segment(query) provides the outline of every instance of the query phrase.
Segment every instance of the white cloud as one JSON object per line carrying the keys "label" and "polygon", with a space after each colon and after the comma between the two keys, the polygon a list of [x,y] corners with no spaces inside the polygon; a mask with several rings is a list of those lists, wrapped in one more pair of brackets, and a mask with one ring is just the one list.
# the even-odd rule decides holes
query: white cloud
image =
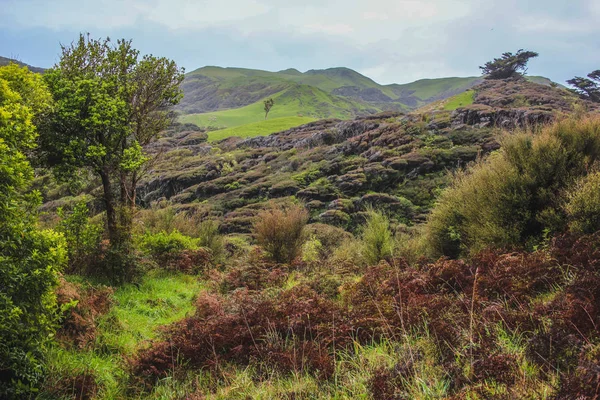
{"label": "white cloud", "polygon": [[222,25],[256,16],[269,11],[270,7],[257,0],[223,1],[193,0],[60,0],[51,3],[46,0],[3,0],[5,4],[0,12],[0,17],[5,23],[9,21],[25,27],[42,27],[54,29],[63,29],[88,30],[92,28],[110,29],[115,28],[130,27],[143,20],[160,24],[172,29],[191,29]]}
{"label": "white cloud", "polygon": [[70,40],[80,31],[90,31],[94,36],[130,37],[143,51],[167,55],[192,69],[206,64],[260,68],[273,70],[293,67],[304,69],[344,66],[356,69],[383,83],[402,82],[420,78],[478,74],[478,65],[504,52],[525,48],[538,51],[541,57],[531,62],[530,73],[543,74],[562,80],[600,67],[600,48],[597,39],[600,34],[600,0],[436,0],[304,0],[300,2],[272,0],[94,0],[0,0],[0,52],[25,55],[27,45],[36,58],[46,50],[38,42],[49,46]]}

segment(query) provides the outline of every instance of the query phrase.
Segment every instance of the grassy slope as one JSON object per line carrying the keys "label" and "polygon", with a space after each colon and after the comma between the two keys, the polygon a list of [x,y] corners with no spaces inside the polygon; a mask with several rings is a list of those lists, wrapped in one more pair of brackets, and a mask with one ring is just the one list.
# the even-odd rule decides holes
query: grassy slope
{"label": "grassy slope", "polygon": [[442,93],[454,91],[462,91],[470,88],[478,82],[482,78],[478,77],[469,77],[465,78],[451,77],[450,78],[432,79],[425,79],[416,81],[411,83],[398,85],[398,84],[389,85],[396,93],[412,93],[412,95],[419,98],[424,101],[438,96]]}
{"label": "grassy slope", "polygon": [[457,108],[466,106],[474,103],[475,90],[468,90],[464,92],[454,96],[448,99],[444,100],[444,105],[443,109],[452,111],[457,109]]}
{"label": "grassy slope", "polygon": [[268,135],[273,133],[282,131],[314,121],[316,119],[309,117],[304,117],[293,116],[289,117],[282,117],[273,119],[269,119],[262,121],[225,129],[209,132],[208,141],[214,141],[224,139],[233,136],[244,137],[242,138]]}
{"label": "grassy slope", "polygon": [[159,327],[181,319],[194,310],[192,299],[202,288],[201,283],[194,277],[178,274],[159,274],[146,275],[139,286],[131,284],[120,287],[114,293],[115,303],[107,314],[101,317],[96,342],[88,349],[67,349],[57,346],[50,350],[48,367],[51,378],[60,381],[61,377],[75,375],[87,371],[97,376],[100,391],[97,399],[116,399],[125,397],[125,386],[123,380],[126,376],[124,358],[133,355],[147,341],[156,337]]}
{"label": "grassy slope", "polygon": [[[179,122],[192,122],[199,126],[214,126],[224,129],[213,132],[208,136],[212,141],[234,135],[245,137],[268,134],[303,124],[319,118],[336,118],[345,119],[350,118],[357,113],[367,113],[371,110],[363,104],[328,94],[324,91],[312,86],[295,84],[285,90],[280,92],[273,96],[275,104],[269,114],[269,119],[265,121],[262,100],[247,106],[235,109],[207,113],[182,115]],[[250,132],[245,132],[244,129],[250,129]],[[243,124],[247,128],[242,128]]]}

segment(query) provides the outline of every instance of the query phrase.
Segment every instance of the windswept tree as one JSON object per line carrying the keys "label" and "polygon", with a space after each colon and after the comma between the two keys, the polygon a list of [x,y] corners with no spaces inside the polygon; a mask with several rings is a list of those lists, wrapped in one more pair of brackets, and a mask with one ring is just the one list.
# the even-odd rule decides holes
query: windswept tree
{"label": "windswept tree", "polygon": [[264,100],[264,102],[265,120],[267,119],[268,114],[273,106],[274,105],[274,101],[272,98],[268,98],[270,99]]}
{"label": "windswept tree", "polygon": [[530,59],[538,57],[538,53],[531,51],[526,51],[521,49],[515,54],[508,52],[504,53],[500,58],[496,58],[492,61],[487,62],[484,66],[479,67],[486,79],[504,79],[523,76],[527,71],[527,65]]}
{"label": "windswept tree", "polygon": [[179,86],[183,78],[183,71],[173,61],[148,55],[140,57],[139,51],[133,48],[130,40],[119,40],[114,44],[108,38],[96,40],[81,34],[79,40],[68,46],[63,46],[61,58],[58,64],[46,72],[44,78],[56,103],[52,112],[40,126],[40,156],[45,163],[53,168],[58,178],[68,178],[81,169],[89,170],[101,179],[108,231],[111,248],[121,253],[127,252],[131,228],[131,213],[136,203],[136,186],[150,158],[143,149],[174,121],[175,114],[170,110],[182,97]]}
{"label": "windswept tree", "polygon": [[600,102],[600,70],[595,70],[587,75],[587,78],[580,77],[576,77],[567,81],[567,83],[574,87],[571,90],[579,95],[583,98],[595,102]]}

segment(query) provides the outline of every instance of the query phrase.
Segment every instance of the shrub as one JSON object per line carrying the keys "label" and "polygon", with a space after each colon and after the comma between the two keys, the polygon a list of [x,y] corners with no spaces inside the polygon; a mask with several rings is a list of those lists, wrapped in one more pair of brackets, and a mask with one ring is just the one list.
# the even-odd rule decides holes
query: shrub
{"label": "shrub", "polygon": [[362,233],[361,237],[364,250],[364,255],[368,263],[375,264],[381,260],[391,256],[393,248],[393,239],[390,227],[389,219],[383,214],[372,209],[367,212],[367,219],[365,224],[362,229]]}
{"label": "shrub", "polygon": [[596,172],[581,179],[569,193],[567,197],[568,199],[565,209],[570,221],[570,227],[572,231],[579,233],[593,233],[600,229],[600,173]]}
{"label": "shrub", "polygon": [[207,220],[200,223],[198,227],[198,244],[202,247],[210,249],[214,260],[218,260],[222,258],[224,254],[225,246],[223,238],[219,233],[219,227],[218,223],[212,220]]}
{"label": "shrub", "polygon": [[314,263],[320,260],[323,246],[319,239],[318,240],[315,236],[311,236],[310,239],[305,242],[302,249],[302,261],[309,263]]}
{"label": "shrub", "polygon": [[140,244],[141,249],[145,251],[154,257],[158,258],[183,251],[184,250],[192,250],[197,247],[195,241],[191,238],[182,234],[178,230],[174,230],[168,234],[164,231],[154,234],[146,234],[141,237]]}
{"label": "shrub", "polygon": [[308,235],[319,241],[321,244],[319,250],[321,258],[325,258],[330,256],[341,243],[345,240],[353,238],[352,234],[338,227],[326,224],[317,223],[307,225],[306,230]]}
{"label": "shrub", "polygon": [[600,156],[600,118],[595,118],[565,120],[544,128],[538,133],[525,132],[505,137],[500,151],[491,155],[487,160],[478,162],[467,171],[456,173],[452,186],[443,192],[429,219],[427,236],[435,254],[456,256],[468,249],[472,253],[490,246],[505,247],[527,245],[533,247],[542,237],[544,232],[560,230],[566,221],[562,210],[565,199],[565,189],[569,188],[578,177],[585,176]]}
{"label": "shrub", "polygon": [[275,208],[258,213],[257,220],[254,225],[254,231],[257,241],[274,261],[280,263],[289,263],[297,257],[306,238],[305,231],[305,226],[308,220],[308,213],[303,206],[297,205],[290,205],[292,206]]}
{"label": "shrub", "polygon": [[56,211],[61,219],[56,229],[64,235],[66,241],[70,270],[80,269],[80,272],[83,265],[94,261],[90,258],[98,251],[102,233],[102,227],[98,225],[90,223],[88,216],[89,212],[88,208],[85,202],[80,202],[75,205],[71,211],[65,211],[62,207]]}

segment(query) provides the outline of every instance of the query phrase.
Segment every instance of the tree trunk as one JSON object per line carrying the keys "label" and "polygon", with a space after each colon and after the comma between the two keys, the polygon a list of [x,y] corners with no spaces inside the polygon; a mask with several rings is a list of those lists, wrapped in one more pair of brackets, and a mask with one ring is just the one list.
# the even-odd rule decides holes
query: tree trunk
{"label": "tree trunk", "polygon": [[120,237],[117,219],[117,213],[114,195],[112,191],[109,173],[105,171],[101,171],[100,174],[103,186],[105,207],[106,208],[107,224],[108,234],[111,247],[115,247],[119,245],[120,241]]}

